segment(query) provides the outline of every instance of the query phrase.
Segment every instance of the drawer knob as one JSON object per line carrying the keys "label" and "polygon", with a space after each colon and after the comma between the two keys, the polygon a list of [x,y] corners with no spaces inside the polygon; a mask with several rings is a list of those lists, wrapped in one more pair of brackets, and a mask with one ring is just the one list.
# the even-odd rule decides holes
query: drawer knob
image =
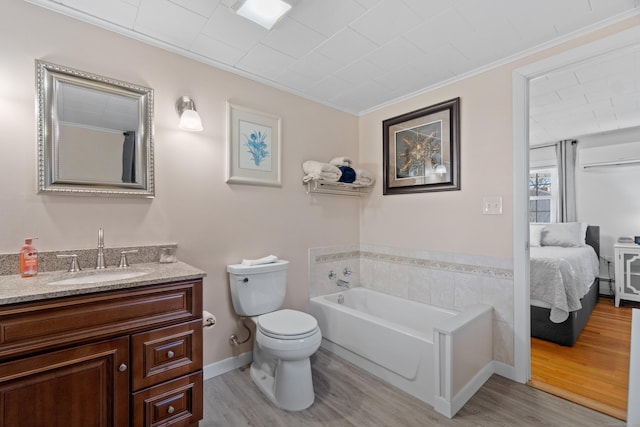
{"label": "drawer knob", "polygon": [[173,358],[175,354],[174,353],[173,351],[169,350],[167,353],[167,357],[169,358]]}
{"label": "drawer knob", "polygon": [[174,407],[173,406],[169,406],[167,410],[168,413],[171,414],[175,411]]}
{"label": "drawer knob", "polygon": [[119,366],[119,371],[122,372],[126,371],[127,369],[127,365],[123,363]]}

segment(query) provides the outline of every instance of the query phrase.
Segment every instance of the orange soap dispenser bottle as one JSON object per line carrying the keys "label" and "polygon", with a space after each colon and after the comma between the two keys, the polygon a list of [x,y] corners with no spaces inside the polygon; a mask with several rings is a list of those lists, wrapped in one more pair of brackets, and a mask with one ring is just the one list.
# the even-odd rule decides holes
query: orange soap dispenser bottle
{"label": "orange soap dispenser bottle", "polygon": [[25,243],[22,247],[19,255],[20,269],[20,275],[23,277],[32,277],[37,275],[38,271],[38,253],[35,247],[32,245],[32,240],[36,238],[26,238]]}

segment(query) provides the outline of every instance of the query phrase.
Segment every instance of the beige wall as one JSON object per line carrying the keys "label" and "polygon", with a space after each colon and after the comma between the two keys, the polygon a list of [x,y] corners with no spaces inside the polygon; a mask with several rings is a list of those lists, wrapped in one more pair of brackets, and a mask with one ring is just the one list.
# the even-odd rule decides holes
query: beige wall
{"label": "beige wall", "polygon": [[[510,72],[503,67],[371,113],[360,118],[360,159],[369,169],[382,171],[382,120],[460,96],[461,148],[461,190],[407,195],[382,195],[382,177],[380,172],[378,185],[361,212],[361,242],[370,244],[506,257],[511,257],[511,172],[511,129],[508,122],[511,112]],[[482,215],[482,196],[503,196],[503,215]]]}
{"label": "beige wall", "polygon": [[[98,227],[104,227],[107,247],[178,242],[180,259],[206,271],[204,306],[218,317],[218,326],[205,332],[205,365],[234,355],[228,341],[229,335],[240,330],[230,303],[225,267],[244,258],[256,258],[272,253],[291,261],[286,307],[305,308],[308,292],[308,247],[358,243],[358,200],[333,197],[308,197],[301,183],[303,160],[328,159],[341,155],[357,158],[358,129],[357,118],[188,59],[77,21],[18,0],[3,1],[0,22],[0,130],[0,253],[18,252],[24,237],[38,236],[37,247],[42,250],[96,248]],[[37,195],[36,169],[35,58],[150,87],[155,91],[155,158],[157,190],[155,200]],[[226,100],[282,117],[283,188],[231,185],[225,184],[225,104]],[[193,96],[203,121],[205,132],[191,133],[179,130],[174,103],[182,95]],[[249,351],[250,347],[246,345],[237,352]]]}
{"label": "beige wall", "polygon": [[[512,71],[518,68],[636,25],[640,25],[640,19],[636,17],[527,57],[364,115],[360,120],[360,162],[368,168],[379,173],[375,189],[363,205],[360,220],[360,243],[469,254],[505,257],[512,258],[512,193],[512,158],[513,154],[512,127]],[[460,96],[461,144],[461,191],[382,196],[382,121],[393,117]],[[482,196],[503,196],[503,215],[482,215]]]}

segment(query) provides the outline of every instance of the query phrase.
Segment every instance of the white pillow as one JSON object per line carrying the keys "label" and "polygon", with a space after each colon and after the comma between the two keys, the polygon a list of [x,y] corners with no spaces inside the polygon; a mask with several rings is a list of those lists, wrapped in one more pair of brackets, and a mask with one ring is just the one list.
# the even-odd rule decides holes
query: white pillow
{"label": "white pillow", "polygon": [[575,223],[551,223],[546,225],[542,233],[541,244],[543,246],[579,247],[585,245],[585,236],[586,228],[583,229],[582,223],[573,222]]}
{"label": "white pillow", "polygon": [[530,229],[530,247],[540,247],[541,243],[542,233],[546,225],[547,224],[541,224],[533,223],[529,225]]}

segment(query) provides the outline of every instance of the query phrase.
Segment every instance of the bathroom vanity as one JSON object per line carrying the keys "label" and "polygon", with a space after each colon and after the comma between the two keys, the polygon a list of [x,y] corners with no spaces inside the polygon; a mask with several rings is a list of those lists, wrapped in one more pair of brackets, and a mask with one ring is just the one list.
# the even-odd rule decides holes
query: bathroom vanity
{"label": "bathroom vanity", "polygon": [[[166,265],[154,263],[131,268],[144,272],[136,277],[113,280],[110,275],[105,282],[94,279],[96,274],[86,273],[87,283],[82,283],[82,277],[60,272],[42,274],[34,278],[22,279],[17,276],[0,276],[0,427],[5,426],[196,426],[203,415],[202,374],[202,278],[205,273],[186,264],[180,262]],[[64,277],[81,278],[68,285]]]}

